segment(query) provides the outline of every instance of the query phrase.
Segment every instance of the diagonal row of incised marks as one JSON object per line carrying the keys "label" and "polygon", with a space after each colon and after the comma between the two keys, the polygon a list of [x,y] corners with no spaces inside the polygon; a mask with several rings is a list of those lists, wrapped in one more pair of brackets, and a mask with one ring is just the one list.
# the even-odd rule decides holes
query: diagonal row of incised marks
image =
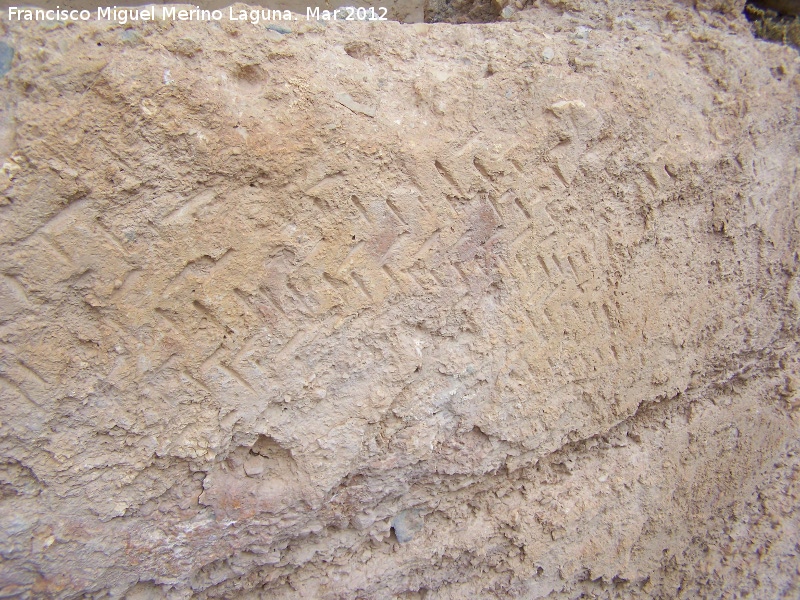
{"label": "diagonal row of incised marks", "polygon": [[274,361],[279,361],[285,359],[297,349],[302,343],[305,332],[299,331],[294,334],[274,356]]}
{"label": "diagonal row of incised marks", "polygon": [[182,370],[181,375],[198,387],[202,389],[210,395],[213,395],[210,389],[203,383],[191,375],[187,370]]}
{"label": "diagonal row of incised marks", "polygon": [[[173,330],[181,337],[185,340],[187,339],[182,330],[178,327],[174,316],[169,314],[167,310],[157,307],[153,311],[158,315],[167,323],[169,327]],[[121,330],[121,325],[116,327]]]}
{"label": "diagonal row of incised marks", "polygon": [[69,266],[73,266],[73,259],[59,244],[48,235],[42,232],[39,237],[40,237],[59,259]]}
{"label": "diagonal row of incised marks", "polygon": [[20,302],[27,305],[31,304],[30,300],[23,286],[19,282],[15,276],[3,274],[0,277],[4,281],[11,291],[14,297]]}
{"label": "diagonal row of incised marks", "polygon": [[338,268],[338,272],[343,271],[349,263],[355,254],[359,252],[364,246],[364,241],[359,241],[352,247]]}
{"label": "diagonal row of incised marks", "polygon": [[554,173],[562,184],[563,184],[565,188],[569,188],[570,185],[565,177],[559,164],[557,163],[551,163],[550,165]]}
{"label": "diagonal row of incised marks", "polygon": [[553,252],[548,255],[541,253],[537,254],[537,259],[548,278],[552,279],[569,275],[575,280],[576,284],[580,287],[586,281],[581,281],[575,260],[571,254],[566,255],[566,260],[560,257],[558,253]]}
{"label": "diagonal row of incised marks", "polygon": [[[253,348],[258,342],[259,336],[254,334],[244,341],[238,351],[234,355],[231,361],[232,364],[238,364],[242,357],[251,352]],[[249,361],[255,364],[258,364],[254,361]]]}
{"label": "diagonal row of incised marks", "polygon": [[281,305],[275,297],[273,293],[268,287],[264,286],[260,286],[259,289],[262,295],[272,307],[285,317],[287,314]]}
{"label": "diagonal row of incised marks", "polygon": [[185,279],[191,275],[199,278],[206,279],[227,268],[229,262],[233,259],[236,251],[232,248],[228,248],[219,257],[215,258],[209,255],[204,255],[192,260],[187,261],[179,273],[171,278],[164,289],[169,293],[181,284]]}
{"label": "diagonal row of incised marks", "polygon": [[[307,298],[307,294],[302,293],[293,282],[287,281],[286,287],[293,296],[295,300],[295,307],[307,315],[311,315],[314,311]],[[298,301],[302,306],[296,306]]]}
{"label": "diagonal row of incised marks", "polygon": [[490,192],[481,192],[475,196],[480,199],[489,205],[495,216],[498,223],[502,224],[504,223],[504,219],[500,210],[497,204],[493,194]]}
{"label": "diagonal row of incised marks", "polygon": [[[614,327],[607,303],[603,303],[600,307],[597,302],[593,300],[587,303],[588,312],[595,324],[608,332],[612,331]],[[607,346],[603,345],[603,351],[598,344],[596,351],[601,363],[614,362],[618,361],[618,353],[615,344],[608,344]],[[574,316],[573,320],[580,319],[577,309],[573,305]],[[604,340],[608,341],[608,337],[604,336]]]}
{"label": "diagonal row of incised marks", "polygon": [[493,181],[494,179],[489,173],[478,157],[473,157],[473,165],[480,175],[486,180]]}
{"label": "diagonal row of incised marks", "polygon": [[437,228],[426,240],[415,254],[414,259],[424,258],[429,252],[434,245],[438,242],[440,235],[440,229]]}
{"label": "diagonal row of incised marks", "polygon": [[366,222],[371,224],[372,222],[365,208],[360,201],[355,195],[351,195],[350,199],[353,204]]}
{"label": "diagonal row of incised marks", "polygon": [[175,370],[179,367],[180,358],[177,353],[173,353],[159,366],[154,370],[157,375],[161,374],[164,370]]}
{"label": "diagonal row of incised marks", "polygon": [[82,198],[71,203],[53,215],[46,221],[38,227],[22,241],[29,239],[40,233],[43,237],[49,237],[48,233],[52,230],[77,220],[76,214],[82,211],[91,202],[89,198]]}
{"label": "diagonal row of incised marks", "polygon": [[389,267],[389,266],[384,264],[381,268],[382,270],[390,280],[392,282],[396,285],[400,286],[400,282],[397,277]]}
{"label": "diagonal row of incised marks", "polygon": [[523,214],[524,216],[527,220],[531,220],[531,215],[527,209],[525,207],[519,198],[518,197],[514,199],[514,203]]}
{"label": "diagonal row of incised marks", "polygon": [[46,381],[43,376],[25,362],[17,358],[17,365],[22,371],[24,373],[31,376],[32,378],[40,384],[46,386],[50,383]]}
{"label": "diagonal row of incised marks", "polygon": [[551,272],[545,260],[541,255],[537,255],[537,259],[539,262],[544,271],[548,278],[552,278]]}
{"label": "diagonal row of incised marks", "polygon": [[567,261],[578,285],[582,283],[575,261],[572,255],[567,255]]}
{"label": "diagonal row of incised marks", "polygon": [[15,392],[20,395],[32,404],[38,407],[41,405],[33,399],[20,385],[11,379],[5,376],[0,375],[0,383]]}
{"label": "diagonal row of incised marks", "polygon": [[98,218],[94,221],[103,233],[104,236],[111,245],[116,248],[121,255],[127,259],[130,257],[128,250],[125,248],[123,244],[116,235],[112,233],[112,231],[102,224]]}
{"label": "diagonal row of incised marks", "polygon": [[264,319],[260,312],[252,306],[250,298],[243,291],[238,288],[234,288],[232,292],[233,294],[247,310],[251,314],[259,321],[264,325]]}
{"label": "diagonal row of incised marks", "polygon": [[[250,383],[235,369],[231,365],[226,363],[221,360],[220,355],[224,345],[220,343],[211,355],[205,359],[200,367],[201,371],[207,370],[213,366],[221,371],[241,385],[251,391],[255,391]],[[220,328],[223,331],[229,331],[229,328],[224,325],[220,321],[207,306],[198,300],[192,301],[192,306]]]}
{"label": "diagonal row of incised marks", "polygon": [[15,357],[14,362],[9,365],[7,370],[0,374],[0,382],[10,389],[21,395],[27,400],[38,407],[41,404],[33,397],[45,395],[49,385],[42,375],[25,362]]}
{"label": "diagonal row of incised marks", "polygon": [[372,295],[369,292],[364,282],[360,276],[353,270],[350,274],[352,278],[356,284],[359,290],[371,301],[373,301]]}
{"label": "diagonal row of incised marks", "polygon": [[211,355],[203,361],[200,367],[200,373],[206,372],[212,368],[216,368],[227,376],[252,392],[255,392],[255,390],[248,380],[232,366],[221,359],[221,356],[224,345],[220,343]]}
{"label": "diagonal row of incised marks", "polygon": [[378,262],[382,266],[392,255],[396,248],[400,246],[403,242],[405,238],[411,237],[410,233],[404,231],[397,235],[397,236],[383,255]]}
{"label": "diagonal row of incised marks", "polygon": [[387,206],[394,216],[404,225],[408,225],[408,224],[394,203],[390,199],[386,199],[385,202]]}
{"label": "diagonal row of incised marks", "polygon": [[456,181],[453,177],[443,166],[438,160],[434,161],[434,165],[436,169],[445,181],[460,195],[462,195],[462,191],[460,187]]}
{"label": "diagonal row of incised marks", "polygon": [[335,291],[337,292],[347,287],[348,284],[340,280],[333,277],[326,272],[323,272],[322,277],[325,282]]}
{"label": "diagonal row of incised marks", "polygon": [[217,362],[215,366],[218,369],[245,388],[254,393],[255,393],[255,390],[251,384],[237,371],[232,367],[221,362]]}
{"label": "diagonal row of incised marks", "polygon": [[190,218],[194,218],[199,210],[215,201],[217,197],[217,193],[213,190],[204,190],[187,201],[172,211],[162,219],[162,224],[167,225],[180,222]]}
{"label": "diagonal row of incised marks", "polygon": [[198,300],[194,300],[192,303],[192,306],[212,322],[218,326],[221,330],[226,331],[227,329],[218,319],[211,310]]}

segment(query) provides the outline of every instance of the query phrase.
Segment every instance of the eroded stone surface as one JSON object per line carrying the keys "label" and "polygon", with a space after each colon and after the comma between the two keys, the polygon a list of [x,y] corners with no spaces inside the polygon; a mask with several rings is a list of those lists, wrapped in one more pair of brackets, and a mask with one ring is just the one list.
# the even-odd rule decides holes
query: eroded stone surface
{"label": "eroded stone surface", "polygon": [[685,6],[584,5],[584,13],[537,8],[512,23],[478,26],[293,23],[289,35],[242,23],[4,25],[15,58],[2,86],[5,121],[0,272],[0,415],[2,442],[2,593],[27,597],[463,598],[468,597],[693,597],[751,592],[763,597],[797,594],[797,275],[798,59],[795,51],[753,40],[741,19]]}

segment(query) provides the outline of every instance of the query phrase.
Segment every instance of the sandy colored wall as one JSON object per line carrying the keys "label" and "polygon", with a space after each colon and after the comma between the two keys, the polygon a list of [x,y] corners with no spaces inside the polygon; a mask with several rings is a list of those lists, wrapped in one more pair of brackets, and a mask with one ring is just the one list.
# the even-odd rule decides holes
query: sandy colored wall
{"label": "sandy colored wall", "polygon": [[0,190],[0,596],[27,598],[562,598],[789,597],[797,594],[798,488],[798,201],[800,61],[795,50],[754,40],[743,17],[678,4],[553,3],[522,11],[501,25],[294,22],[277,27],[244,23],[10,23],[3,18],[3,43],[13,51],[0,87],[2,172]]}

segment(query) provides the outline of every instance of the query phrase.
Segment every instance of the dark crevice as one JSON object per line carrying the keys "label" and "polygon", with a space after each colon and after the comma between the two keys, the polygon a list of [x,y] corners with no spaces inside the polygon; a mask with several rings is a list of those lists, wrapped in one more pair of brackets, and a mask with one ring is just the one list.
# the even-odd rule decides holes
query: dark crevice
{"label": "dark crevice", "polygon": [[442,23],[465,24],[486,23],[498,21],[501,15],[500,8],[494,0],[428,0],[425,5],[424,20],[430,23]]}
{"label": "dark crevice", "polygon": [[791,45],[796,48],[800,49],[800,0],[750,0],[745,5],[744,16],[751,22],[755,36],[763,39]]}

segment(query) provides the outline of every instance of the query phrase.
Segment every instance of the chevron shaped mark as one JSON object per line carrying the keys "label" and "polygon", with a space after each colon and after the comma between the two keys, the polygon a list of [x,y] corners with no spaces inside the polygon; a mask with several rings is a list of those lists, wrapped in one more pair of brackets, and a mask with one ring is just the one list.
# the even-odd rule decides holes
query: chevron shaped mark
{"label": "chevron shaped mark", "polygon": [[359,241],[352,247],[342,262],[338,267],[337,272],[341,272],[346,271],[348,266],[350,262],[357,253],[363,249],[365,245],[363,241]]}
{"label": "chevron shaped mark", "polygon": [[351,195],[350,199],[352,204],[354,205],[361,216],[366,223],[371,224],[372,222],[365,208],[356,195]]}
{"label": "chevron shaped mark", "polygon": [[253,393],[257,393],[252,385],[236,370],[230,366],[220,363],[214,365],[220,371],[246,389]]}
{"label": "chevron shaped mark", "polygon": [[491,182],[495,179],[490,175],[485,167],[477,156],[473,158],[473,165],[477,172],[485,179]]}
{"label": "chevron shaped mark", "polygon": [[162,224],[167,225],[178,223],[189,220],[191,218],[195,218],[199,210],[215,201],[217,197],[217,193],[213,190],[206,190],[196,195],[184,203],[179,207],[175,209],[162,219]]}
{"label": "chevron shaped mark", "polygon": [[462,190],[456,181],[453,177],[444,167],[438,160],[434,161],[434,165],[437,171],[440,175],[451,188],[460,196],[463,194]]}
{"label": "chevron shaped mark", "polygon": [[399,210],[392,200],[386,198],[385,202],[390,211],[400,223],[404,225],[408,225],[407,221],[403,217]]}
{"label": "chevron shaped mark", "polygon": [[29,239],[38,234],[47,234],[58,230],[63,229],[79,220],[79,214],[91,205],[91,200],[87,197],[75,201],[69,204],[65,207],[51,216],[48,220],[38,227],[22,241]]}
{"label": "chevron shaped mark", "polygon": [[372,302],[373,298],[366,286],[364,281],[354,270],[350,274],[356,285],[361,292]]}
{"label": "chevron shaped mark", "polygon": [[0,374],[0,385],[1,385],[9,389],[19,395],[32,404],[37,407],[42,406],[32,398],[18,383],[6,376]]}

